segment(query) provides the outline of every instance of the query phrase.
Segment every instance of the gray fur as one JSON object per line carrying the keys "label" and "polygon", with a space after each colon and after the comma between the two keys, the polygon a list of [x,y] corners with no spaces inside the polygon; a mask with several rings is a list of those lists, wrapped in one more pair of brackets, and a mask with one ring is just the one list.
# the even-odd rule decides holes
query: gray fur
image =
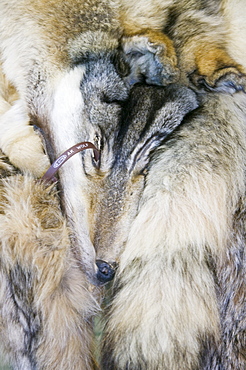
{"label": "gray fur", "polygon": [[[11,104],[7,104],[4,92],[0,90],[0,147],[15,165],[31,172],[39,177],[47,170],[48,162],[37,134],[32,132],[29,123],[34,123],[43,129],[49,159],[52,161],[70,147],[81,141],[89,140],[96,144],[98,138],[87,129],[88,121],[95,125],[103,121],[113,128],[118,125],[118,111],[113,102],[126,100],[129,90],[129,84],[139,81],[139,76],[151,83],[166,85],[177,80],[181,73],[186,84],[192,73],[196,84],[212,89],[233,92],[244,87],[243,68],[230,57],[227,49],[224,45],[226,32],[219,2],[208,1],[206,7],[202,1],[185,0],[181,3],[173,0],[147,0],[135,2],[127,0],[70,0],[65,2],[60,0],[3,0],[0,4],[0,55],[1,61],[0,88],[4,79],[14,86],[18,94],[18,100]],[[74,249],[89,278],[95,283],[97,271],[95,251],[88,233],[89,218],[85,196],[84,177],[80,156],[75,156],[59,172],[61,195],[65,212],[70,225],[73,229],[73,239]],[[35,155],[29,150],[33,143]]]}
{"label": "gray fur", "polygon": [[0,296],[0,332],[1,350],[12,367],[17,370],[52,369],[92,369],[94,365],[92,319],[98,309],[95,293],[93,294],[85,277],[73,255],[69,238],[70,231],[60,209],[58,196],[54,186],[45,186],[30,176],[17,173],[13,166],[9,165],[6,158],[1,154],[0,163],[0,257],[0,277],[1,281]]}
{"label": "gray fur", "polygon": [[[115,150],[114,161],[107,172],[102,172],[101,177],[97,179],[86,163],[86,170],[91,191],[88,195],[93,208],[90,233],[99,257],[107,261],[118,263],[116,277],[107,299],[102,355],[102,369],[154,369],[244,369],[246,364],[245,351],[245,198],[245,169],[246,147],[245,112],[246,102],[244,93],[233,96],[212,94],[201,96],[201,106],[193,113],[161,144],[149,156],[149,165],[143,157],[144,166],[131,159],[132,149],[137,147],[135,139],[143,137],[142,127],[138,123],[148,122],[148,133],[153,132],[160,122],[158,114],[147,115],[153,108],[153,104],[147,105],[152,90],[146,89],[146,94],[136,88],[131,96],[135,109],[130,105],[130,113],[127,118],[131,124],[126,126],[119,151]],[[102,166],[107,155],[107,144],[102,154]],[[165,123],[165,106],[159,112]],[[139,169],[145,168],[142,181],[139,177]],[[143,99],[145,99],[144,116],[141,108]],[[156,89],[151,94],[158,96]]]}
{"label": "gray fur", "polygon": [[[95,141],[86,130],[87,121],[116,120],[114,108],[111,112],[110,104],[104,103],[104,99],[126,99],[128,90],[121,75],[125,73],[119,50],[119,42],[121,30],[117,14],[117,2],[92,0],[88,1],[38,1],[18,0],[0,2],[0,46],[1,60],[4,73],[19,93],[19,100],[7,107],[4,100],[4,111],[1,115],[0,123],[3,140],[1,146],[6,154],[11,154],[10,160],[19,167],[23,167],[40,176],[47,168],[47,159],[40,164],[37,160],[38,170],[34,172],[36,160],[18,143],[22,143],[30,120],[41,128],[46,141],[46,147],[51,161],[58,157],[62,152],[79,142],[88,140]],[[83,197],[84,190],[81,157],[79,155],[60,171],[61,194],[65,211],[69,222],[73,229],[73,240],[75,252],[90,279],[97,284],[96,274],[95,252],[87,231],[87,216],[84,210],[86,206]],[[91,99],[91,108],[96,106],[96,112],[84,110],[84,99]],[[91,81],[84,86],[87,95],[83,96],[80,88],[84,78]],[[37,135],[29,132],[32,141],[37,141]],[[36,147],[41,160],[43,156],[42,149]],[[93,72],[93,59],[98,61]],[[24,153],[20,157],[19,152]]]}
{"label": "gray fur", "polygon": [[[99,169],[89,151],[72,158],[59,173],[60,193],[71,232],[67,228],[55,196],[51,207],[44,206],[41,199],[29,196],[39,194],[46,199],[51,194],[27,177],[14,177],[2,182],[1,247],[2,268],[1,311],[1,333],[6,350],[16,368],[89,368],[93,367],[90,353],[91,327],[87,324],[95,307],[82,268],[93,282],[97,284],[95,256],[118,266],[103,338],[102,369],[224,369],[245,369],[245,256],[245,96],[207,95],[198,110],[183,120],[184,116],[197,106],[194,93],[182,87],[171,87],[165,90],[154,88],[135,88],[128,101],[129,85],[139,80],[139,72],[148,82],[165,85],[176,80],[180,72],[186,84],[190,81],[206,89],[231,93],[245,88],[245,77],[239,56],[236,63],[226,42],[227,29],[233,29],[233,22],[224,25],[220,3],[230,21],[228,2],[181,1],[111,1],[3,0],[0,4],[1,93],[0,144],[5,153],[11,153],[10,161],[40,176],[48,164],[39,141],[29,125],[30,120],[42,127],[51,161],[75,142],[90,140],[100,148],[101,156]],[[36,147],[37,157],[18,155],[26,152],[20,144],[25,136],[29,141],[28,149]],[[3,87],[5,79],[8,86],[16,89],[14,102],[6,97]],[[129,71],[122,54],[121,45],[131,68],[130,80],[126,77]],[[53,229],[49,223],[57,218],[62,222]],[[46,249],[41,261],[38,247]],[[25,192],[20,191],[20,184],[25,184]],[[45,257],[60,257],[46,261]],[[36,160],[39,155],[40,161],[36,169]]]}

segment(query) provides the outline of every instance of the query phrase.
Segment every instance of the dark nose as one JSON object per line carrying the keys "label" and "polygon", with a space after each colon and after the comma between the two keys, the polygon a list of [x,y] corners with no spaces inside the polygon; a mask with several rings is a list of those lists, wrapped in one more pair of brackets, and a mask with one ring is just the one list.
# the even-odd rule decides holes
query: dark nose
{"label": "dark nose", "polygon": [[115,269],[113,266],[102,260],[97,260],[96,262],[97,268],[98,266],[97,278],[101,283],[105,283],[111,281],[114,277],[115,273]]}

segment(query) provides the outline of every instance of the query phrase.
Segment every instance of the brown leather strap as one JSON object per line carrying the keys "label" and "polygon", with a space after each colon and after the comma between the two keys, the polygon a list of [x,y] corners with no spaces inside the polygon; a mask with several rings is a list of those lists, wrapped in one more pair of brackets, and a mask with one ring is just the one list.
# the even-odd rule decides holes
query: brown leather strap
{"label": "brown leather strap", "polygon": [[90,142],[81,142],[71,147],[59,156],[53,163],[49,168],[46,173],[42,176],[41,181],[48,182],[52,181],[53,182],[57,181],[57,180],[54,176],[55,174],[64,163],[70,158],[77,153],[82,151],[86,149],[93,149],[95,162],[98,162],[100,156],[100,152],[95,146],[95,145]]}

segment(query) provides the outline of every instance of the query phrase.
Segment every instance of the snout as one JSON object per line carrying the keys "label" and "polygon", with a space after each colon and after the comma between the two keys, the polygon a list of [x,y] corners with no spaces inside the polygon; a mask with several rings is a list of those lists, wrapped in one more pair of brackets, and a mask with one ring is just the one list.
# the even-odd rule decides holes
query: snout
{"label": "snout", "polygon": [[114,278],[116,266],[115,266],[112,264],[110,264],[102,260],[97,260],[96,262],[97,268],[98,266],[97,277],[98,281],[102,283],[106,283],[110,281]]}

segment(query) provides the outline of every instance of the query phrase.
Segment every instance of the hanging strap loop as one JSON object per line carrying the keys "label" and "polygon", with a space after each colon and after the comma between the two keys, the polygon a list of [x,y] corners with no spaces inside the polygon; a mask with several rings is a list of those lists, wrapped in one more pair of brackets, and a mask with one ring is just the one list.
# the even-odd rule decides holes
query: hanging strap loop
{"label": "hanging strap loop", "polygon": [[84,150],[89,149],[93,149],[95,162],[98,162],[100,157],[100,152],[95,146],[95,145],[90,142],[81,142],[71,147],[63,153],[56,159],[43,176],[42,175],[41,181],[48,182],[56,182],[57,180],[54,175],[65,162],[74,155]]}

